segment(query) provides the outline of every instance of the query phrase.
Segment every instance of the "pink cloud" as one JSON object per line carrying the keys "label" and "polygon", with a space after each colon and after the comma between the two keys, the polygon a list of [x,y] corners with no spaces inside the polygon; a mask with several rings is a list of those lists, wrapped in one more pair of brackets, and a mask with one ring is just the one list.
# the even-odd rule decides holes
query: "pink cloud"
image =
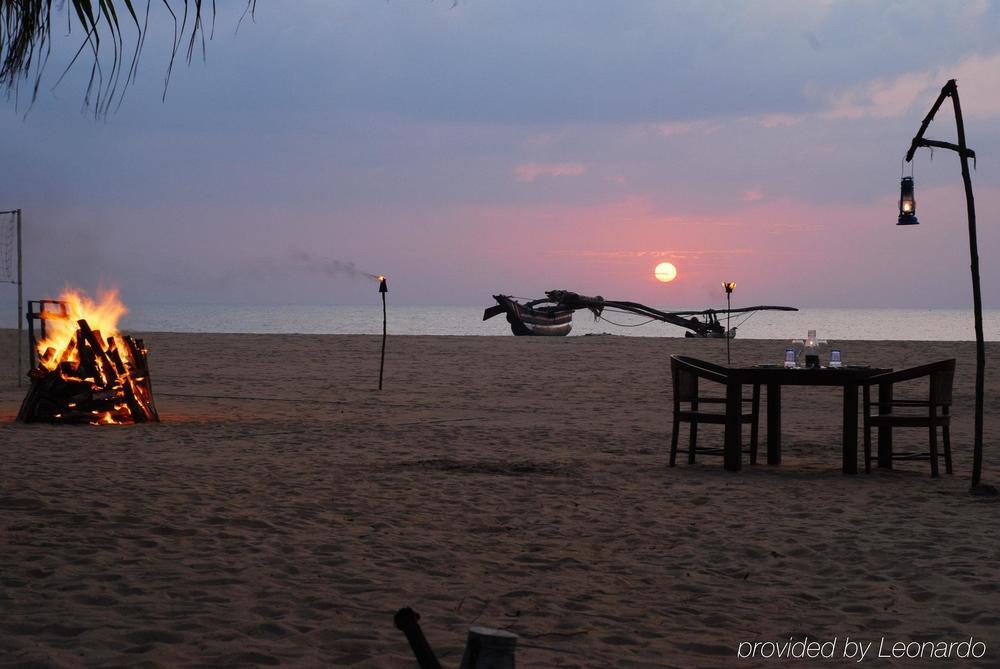
{"label": "pink cloud", "polygon": [[[929,106],[940,89],[951,78],[958,79],[963,102],[963,112],[967,117],[984,118],[1000,116],[1000,52],[991,54],[971,54],[954,63],[932,70],[909,72],[891,79],[870,80],[843,89],[831,90],[808,87],[804,95],[819,102],[824,109],[817,112],[794,114],[780,112],[746,117],[738,119],[769,129],[791,126],[813,119],[828,120],[852,120],[866,118],[887,119],[900,118],[918,108],[922,111]],[[658,134],[667,136],[703,129],[717,129],[705,120],[685,123],[669,124],[656,126]]]}
{"label": "pink cloud", "polygon": [[518,181],[523,182],[533,182],[538,178],[542,176],[556,177],[579,176],[587,171],[586,165],[579,163],[529,163],[519,165],[515,167],[514,172]]}
{"label": "pink cloud", "polygon": [[751,203],[760,201],[764,199],[764,196],[760,188],[761,187],[755,187],[748,190],[744,191],[742,198],[744,202]]}
{"label": "pink cloud", "polygon": [[908,113],[915,107],[929,106],[939,89],[951,78],[958,79],[963,101],[963,113],[975,117],[990,117],[1000,115],[1000,53],[988,54],[972,54],[953,64],[932,71],[910,72],[890,80],[874,80],[843,90],[826,93],[811,91],[812,96],[825,98],[829,107],[819,117],[832,119],[883,118],[898,118]]}
{"label": "pink cloud", "polygon": [[943,84],[944,80],[938,82],[938,74],[931,72],[915,72],[905,74],[890,81],[877,80],[852,88],[832,93],[826,96],[830,107],[822,116],[834,119],[853,119],[865,117],[886,118],[895,118],[903,116],[911,106],[927,97],[930,90],[938,84]]}

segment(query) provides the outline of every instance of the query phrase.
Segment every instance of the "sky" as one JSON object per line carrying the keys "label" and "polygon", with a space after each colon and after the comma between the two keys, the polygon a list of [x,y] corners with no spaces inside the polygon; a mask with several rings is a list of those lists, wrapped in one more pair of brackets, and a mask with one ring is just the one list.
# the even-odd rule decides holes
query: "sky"
{"label": "sky", "polygon": [[[389,276],[390,300],[407,305],[490,305],[496,292],[536,298],[552,288],[670,307],[724,306],[723,280],[737,281],[734,304],[785,304],[803,307],[968,308],[972,302],[965,200],[956,154],[921,150],[914,162],[919,226],[895,227],[902,156],[945,81],[957,77],[969,144],[979,156],[974,174],[985,306],[1000,308],[1000,232],[993,204],[1000,200],[1000,5],[983,0],[930,2],[761,0],[754,1],[438,0],[257,0],[255,19],[239,22],[244,3],[221,0],[204,56],[175,66],[163,97],[173,23],[155,2],[137,79],[116,111],[101,119],[81,107],[90,63],[85,59],[56,83],[82,39],[81,31],[54,30],[52,54],[36,102],[8,99],[0,107],[0,209],[24,209],[26,298],[52,297],[67,283],[87,289],[116,285],[127,304],[365,304],[378,301],[377,284],[350,269]],[[926,136],[955,141],[953,110],[944,106]],[[652,269],[663,260],[677,265],[676,281],[658,283]],[[13,288],[0,284],[0,298],[13,301]]]}

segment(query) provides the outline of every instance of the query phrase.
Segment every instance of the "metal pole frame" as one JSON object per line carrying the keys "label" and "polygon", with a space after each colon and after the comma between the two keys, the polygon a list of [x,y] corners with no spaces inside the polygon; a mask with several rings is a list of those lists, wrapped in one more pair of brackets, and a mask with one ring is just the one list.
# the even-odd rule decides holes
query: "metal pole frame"
{"label": "metal pole frame", "polygon": [[[969,158],[975,159],[975,152],[967,147],[964,126],[956,80],[952,79],[945,84],[935,102],[923,121],[917,134],[912,140],[905,161],[910,163],[917,148],[924,147],[949,149],[959,154],[966,198],[970,253],[970,267],[972,280],[977,359],[973,469],[971,483],[973,488],[979,485],[982,477],[985,352],[982,317],[982,305],[974,199],[969,168]],[[955,116],[958,144],[925,139],[923,135],[942,103],[948,96],[952,99]]]}
{"label": "metal pole frame", "polygon": [[23,376],[24,321],[23,278],[22,233],[22,211],[19,207],[16,212],[17,246],[17,256],[18,268],[17,272],[18,300],[18,337],[17,354],[18,358],[17,371],[17,385],[21,388]]}
{"label": "metal pole frame", "polygon": [[21,388],[23,373],[24,323],[23,279],[22,256],[22,210],[19,208],[12,210],[0,211],[0,215],[5,214],[14,214],[16,227],[17,283],[18,295],[17,299],[18,307],[18,314],[17,318],[18,326],[17,359],[17,385]]}

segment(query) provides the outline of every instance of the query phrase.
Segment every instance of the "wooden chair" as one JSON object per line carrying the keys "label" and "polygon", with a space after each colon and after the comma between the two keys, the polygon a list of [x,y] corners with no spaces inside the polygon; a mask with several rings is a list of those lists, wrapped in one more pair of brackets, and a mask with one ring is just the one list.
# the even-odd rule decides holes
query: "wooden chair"
{"label": "wooden chair", "polygon": [[[695,464],[697,454],[724,455],[724,447],[697,447],[697,431],[699,423],[722,424],[726,423],[724,388],[722,397],[701,395],[701,380],[724,385],[728,378],[728,370],[724,367],[690,357],[673,355],[671,359],[671,366],[673,393],[673,428],[669,466],[675,466],[678,447],[680,422],[690,423],[688,463]],[[742,399],[751,404],[751,413],[741,413],[740,422],[751,424],[751,439],[749,451],[751,464],[756,464],[758,441],[760,386],[754,384],[751,398]],[[722,412],[705,411],[702,405],[722,405]],[[689,408],[683,409],[681,404],[688,404]]]}
{"label": "wooden chair", "polygon": [[[909,452],[891,453],[891,460],[930,460],[932,478],[939,475],[938,464],[937,427],[941,427],[946,470],[947,474],[952,474],[952,464],[950,442],[950,425],[953,381],[956,359],[949,359],[913,368],[880,374],[866,379],[863,386],[864,422],[864,443],[866,472],[870,472],[872,457],[871,428],[924,427],[929,430],[929,452],[923,453]],[[894,384],[929,378],[927,399],[898,399],[894,397]],[[871,386],[890,385],[889,399],[882,401],[872,401],[870,392]],[[908,410],[897,414],[896,409]]]}

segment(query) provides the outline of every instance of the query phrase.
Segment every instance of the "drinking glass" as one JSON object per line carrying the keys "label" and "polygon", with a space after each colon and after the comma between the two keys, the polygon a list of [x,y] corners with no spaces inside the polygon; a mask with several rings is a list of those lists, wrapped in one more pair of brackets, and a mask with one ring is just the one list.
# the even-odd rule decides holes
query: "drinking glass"
{"label": "drinking glass", "polygon": [[785,349],[784,366],[786,368],[793,368],[797,367],[796,353],[795,349],[790,347]]}
{"label": "drinking glass", "polygon": [[832,349],[830,355],[830,359],[829,366],[832,368],[838,368],[842,367],[842,357],[840,349]]}

